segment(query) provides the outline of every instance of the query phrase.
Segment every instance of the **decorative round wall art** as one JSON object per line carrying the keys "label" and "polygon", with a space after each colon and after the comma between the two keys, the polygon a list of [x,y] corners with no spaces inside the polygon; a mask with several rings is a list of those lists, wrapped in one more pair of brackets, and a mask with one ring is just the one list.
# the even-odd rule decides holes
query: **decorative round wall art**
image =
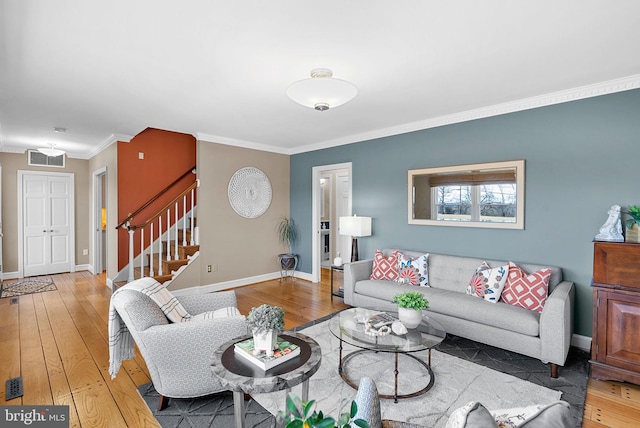
{"label": "decorative round wall art", "polygon": [[267,210],[270,205],[272,197],[272,191],[270,182],[267,176],[260,169],[253,167],[244,167],[235,172],[230,181],[228,187],[228,196],[230,204],[237,214],[246,218],[255,218],[260,216]]}

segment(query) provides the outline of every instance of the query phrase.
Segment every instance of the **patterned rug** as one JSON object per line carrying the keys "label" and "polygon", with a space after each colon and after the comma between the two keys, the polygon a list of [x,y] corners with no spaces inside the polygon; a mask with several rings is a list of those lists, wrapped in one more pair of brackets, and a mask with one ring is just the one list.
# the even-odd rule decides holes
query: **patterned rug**
{"label": "patterned rug", "polygon": [[33,277],[10,283],[5,283],[4,281],[0,287],[0,298],[14,297],[29,294],[58,290],[51,277]]}
{"label": "patterned rug", "polygon": [[[549,367],[538,360],[458,337],[448,335],[444,342],[437,348],[440,352],[455,356],[463,360],[501,372],[562,393],[562,399],[570,403],[576,427],[581,426],[588,375],[588,353],[572,348],[565,366],[560,368],[560,375],[558,379],[549,378]],[[195,399],[171,399],[169,407],[161,412],[156,411],[158,396],[150,382],[137,388],[162,427],[226,427],[233,426],[233,399],[230,392],[225,392]],[[252,398],[246,404],[246,426],[254,428],[275,428],[275,418],[256,401]],[[423,397],[406,401],[418,400],[418,406],[424,407],[424,401],[433,390]],[[298,327],[298,331],[308,326]],[[316,320],[315,324],[324,320]],[[294,387],[294,393],[298,392]]]}

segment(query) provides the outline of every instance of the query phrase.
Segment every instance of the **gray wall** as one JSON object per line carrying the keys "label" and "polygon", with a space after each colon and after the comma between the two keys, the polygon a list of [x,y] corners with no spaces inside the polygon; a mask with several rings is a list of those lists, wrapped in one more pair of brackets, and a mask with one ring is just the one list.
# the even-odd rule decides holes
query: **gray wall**
{"label": "gray wall", "polygon": [[[295,155],[291,159],[291,215],[301,228],[301,239],[295,250],[301,255],[300,270],[309,273],[311,269],[311,189],[312,167],[345,162],[353,162],[353,213],[373,217],[373,236],[359,239],[361,258],[370,258],[375,249],[393,247],[476,257],[555,265],[563,267],[565,279],[576,282],[576,333],[591,337],[592,309],[591,288],[593,238],[607,218],[607,210],[614,204],[625,206],[640,203],[640,90],[629,91],[379,139]],[[510,230],[407,225],[407,169],[508,160],[526,159],[525,230]]]}

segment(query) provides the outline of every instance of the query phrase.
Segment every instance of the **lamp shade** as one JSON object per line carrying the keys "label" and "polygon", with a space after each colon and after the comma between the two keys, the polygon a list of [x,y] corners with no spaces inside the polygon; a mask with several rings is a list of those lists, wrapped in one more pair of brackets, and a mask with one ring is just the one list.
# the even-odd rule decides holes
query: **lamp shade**
{"label": "lamp shade", "polygon": [[356,237],[371,236],[371,217],[362,217],[355,216],[351,217],[339,217],[339,235],[346,235]]}
{"label": "lamp shade", "polygon": [[332,78],[332,74],[331,70],[325,69],[316,69],[311,72],[312,77],[295,82],[288,87],[287,94],[290,98],[301,105],[321,111],[336,107],[346,103],[354,98],[357,94],[357,90],[355,86],[349,82],[343,80]]}
{"label": "lamp shade", "polygon": [[47,156],[54,157],[60,156],[66,153],[65,152],[65,151],[58,149],[54,148],[54,146],[50,144],[50,147],[46,148],[38,148],[37,151]]}

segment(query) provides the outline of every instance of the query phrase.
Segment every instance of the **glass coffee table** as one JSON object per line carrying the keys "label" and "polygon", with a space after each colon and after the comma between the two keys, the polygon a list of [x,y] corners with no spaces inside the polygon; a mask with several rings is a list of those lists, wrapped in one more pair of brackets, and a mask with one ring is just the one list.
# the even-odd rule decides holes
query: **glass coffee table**
{"label": "glass coffee table", "polygon": [[[422,322],[415,328],[409,329],[403,334],[398,334],[391,331],[386,334],[387,329],[379,329],[371,328],[372,323],[368,322],[374,314],[385,313],[397,319],[399,315],[393,311],[358,308],[351,308],[338,313],[330,320],[329,327],[332,334],[340,340],[339,349],[339,373],[345,382],[355,389],[359,388],[356,382],[348,376],[346,368],[349,362],[356,356],[366,352],[372,352],[393,353],[395,362],[394,373],[394,394],[380,394],[380,398],[393,399],[397,403],[399,399],[415,397],[423,394],[431,389],[436,379],[431,368],[431,349],[441,343],[445,337],[446,333],[441,325],[427,316],[423,316]],[[426,386],[414,392],[399,394],[398,389],[398,358],[400,353],[415,360],[421,368],[429,374],[429,381]],[[343,343],[351,345],[359,349],[349,353],[343,357]],[[427,362],[412,353],[420,351],[428,351]]]}

